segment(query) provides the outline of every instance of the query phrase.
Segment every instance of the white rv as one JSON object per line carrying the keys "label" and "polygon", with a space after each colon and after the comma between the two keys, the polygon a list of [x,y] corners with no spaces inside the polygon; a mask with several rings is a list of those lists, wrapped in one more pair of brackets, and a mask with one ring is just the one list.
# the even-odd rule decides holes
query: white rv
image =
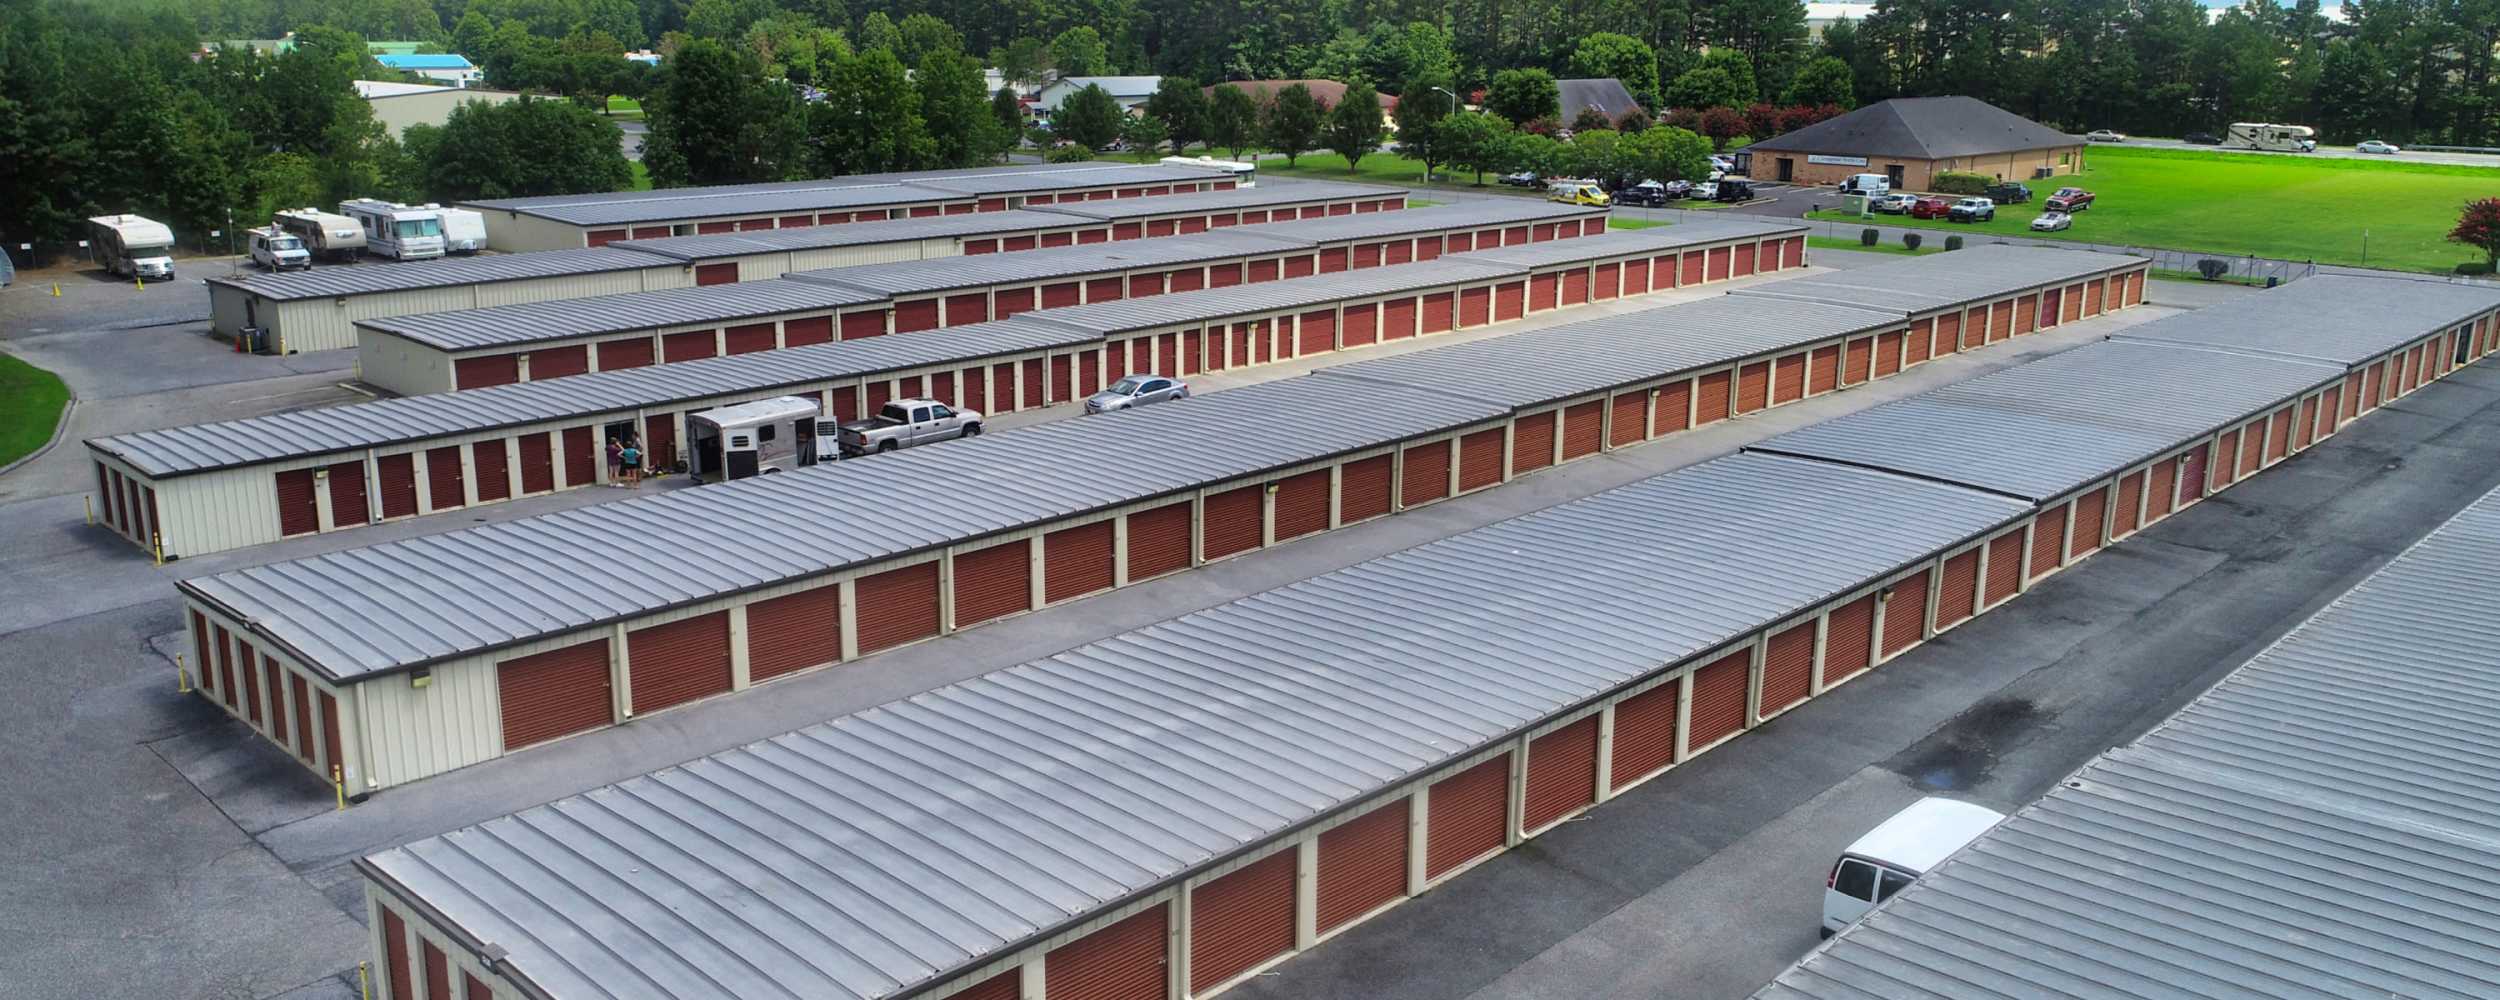
{"label": "white rv", "polygon": [[1200,168],[1228,175],[1235,179],[1237,188],[1254,188],[1256,183],[1256,164],[1252,162],[1242,162],[1218,159],[1205,155],[1193,157],[1185,156],[1163,157],[1161,164]]}
{"label": "white rv", "polygon": [[359,257],[367,244],[363,227],[355,220],[344,216],[323,212],[311,206],[302,209],[281,211],[274,214],[273,219],[276,225],[299,238],[309,252],[320,258],[350,262]]}
{"label": "white rv", "polygon": [[687,416],[692,443],[689,470],[695,482],[722,481],[774,473],[834,460],[838,453],[838,421],[823,417],[816,398],[801,396],[784,396],[721,407]]}
{"label": "white rv", "polygon": [[176,275],[171,257],[173,236],[168,226],[138,216],[125,214],[89,218],[88,224],[90,248],[96,260],[111,274],[143,280],[172,280]]}
{"label": "white rv", "polygon": [[442,221],[443,237],[446,252],[467,255],[486,249],[488,241],[485,219],[482,213],[461,208],[446,208],[430,203],[424,208],[438,210]]}
{"label": "white rv", "polygon": [[364,233],[369,251],[379,256],[401,260],[439,258],[445,253],[441,212],[438,208],[402,205],[373,199],[355,199],[340,203],[342,212],[358,222]]}
{"label": "white rv", "polygon": [[2313,152],[2316,148],[2315,131],[2308,126],[2264,123],[2233,123],[2228,126],[2225,144],[2245,147],[2250,149],[2295,152]]}

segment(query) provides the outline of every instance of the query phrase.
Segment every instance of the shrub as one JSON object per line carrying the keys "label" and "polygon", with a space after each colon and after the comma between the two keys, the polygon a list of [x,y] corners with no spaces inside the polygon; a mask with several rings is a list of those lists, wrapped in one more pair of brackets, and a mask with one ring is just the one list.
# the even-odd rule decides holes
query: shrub
{"label": "shrub", "polygon": [[1053,163],[1092,161],[1094,157],[1093,152],[1080,144],[1071,143],[1070,145],[1052,148],[1045,155],[1045,161]]}
{"label": "shrub", "polygon": [[2229,269],[2228,263],[2221,260],[2208,258],[2199,260],[2196,265],[2199,273],[2207,280],[2217,280],[2227,273]]}
{"label": "shrub", "polygon": [[1934,193],[1970,196],[1984,195],[1993,179],[1990,175],[1960,171],[1942,171],[1934,174],[1930,185]]}
{"label": "shrub", "polygon": [[2476,276],[2494,274],[2495,268],[2490,262],[2466,262],[2456,265],[2454,272],[2459,275]]}
{"label": "shrub", "polygon": [[1871,247],[1878,245],[1880,238],[1879,230],[1872,228],[1865,228],[1860,235],[1860,242],[1862,246]]}
{"label": "shrub", "polygon": [[1917,251],[1923,242],[1923,238],[1921,234],[1913,232],[1903,233],[1902,243],[1905,248],[1911,251]]}
{"label": "shrub", "polygon": [[1964,245],[1963,237],[1959,235],[1950,235],[1945,239],[1944,249],[1949,252],[1960,250]]}

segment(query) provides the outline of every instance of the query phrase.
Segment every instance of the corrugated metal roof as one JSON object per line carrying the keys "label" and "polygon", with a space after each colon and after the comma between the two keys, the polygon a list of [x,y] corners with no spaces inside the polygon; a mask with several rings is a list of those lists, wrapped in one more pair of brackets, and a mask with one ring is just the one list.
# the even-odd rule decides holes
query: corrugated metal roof
{"label": "corrugated metal roof", "polygon": [[1661,668],[1744,635],[2022,513],[2021,504],[1954,488],[1774,457],[1734,455],[1538,512],[368,858],[360,864],[475,938],[504,948],[509,968],[559,999],[883,997],[936,980],[1496,743]]}
{"label": "corrugated metal roof", "polygon": [[[222,605],[335,678],[353,678],[487,650],[527,639],[961,542],[1046,521],[1497,418],[1495,408],[1418,391],[1385,390],[1350,399],[1328,380],[1287,379],[1200,397],[1182,405],[1066,421],[927,447],[234,571],[184,581],[183,588]],[[791,516],[795,511],[909,512],[893,517]],[[638,538],[635,552],[619,553],[618,537]]]}
{"label": "corrugated metal roof", "polygon": [[765,214],[803,210],[915,205],[983,196],[1089,189],[1116,185],[1215,179],[1214,171],[1165,165],[1096,166],[1089,169],[969,171],[938,176],[920,173],[846,179],[842,183],[646,192],[647,197],[545,204],[478,203],[481,208],[532,215],[574,225],[612,225]]}
{"label": "corrugated metal roof", "polygon": [[1804,234],[1808,228],[1800,224],[1767,219],[1724,218],[1632,230],[1616,230],[1594,235],[1474,251],[1465,256],[1476,259],[1534,267],[1587,260],[1603,254],[1630,254],[1652,249],[1665,250],[1718,241],[1768,237],[1777,234]]}
{"label": "corrugated metal roof", "polygon": [[1403,202],[1406,189],[1326,181],[1311,181],[1252,188],[1170,195],[1147,198],[1125,198],[1049,206],[1054,210],[1084,217],[1108,220],[1127,220],[1191,212],[1251,209],[1280,205],[1297,205],[1351,198],[1396,196]]}
{"label": "corrugated metal roof", "polygon": [[1465,226],[1515,225],[1606,217],[1605,210],[1526,199],[1494,198],[1431,207],[1429,216],[1414,210],[1362,213],[1240,226],[1235,231],[1269,235],[1315,243],[1327,243],[1396,237],[1429,230]]}
{"label": "corrugated metal roof", "polygon": [[[1960,304],[1993,290],[2075,280],[2143,263],[2143,259],[2122,254],[1985,242],[1942,256],[1902,258],[1740,290],[1734,294],[1803,298],[1911,314]],[[1937,260],[1950,261],[1950,267],[1931,263]]]}
{"label": "corrugated metal roof", "polygon": [[1092,221],[1047,209],[983,212],[730,233],[704,234],[615,241],[607,246],[649,252],[686,261],[760,253],[795,251],[1066,228],[1091,225]]}
{"label": "corrugated metal roof", "polygon": [[1431,389],[1517,408],[1552,402],[1901,322],[1899,314],[1811,302],[1722,296],[1422,351],[1331,366],[1316,372],[1319,376]]}
{"label": "corrugated metal roof", "polygon": [[1096,344],[1099,334],[1022,316],[946,329],[942,334],[868,338],[427,395],[397,398],[90,439],[89,448],[117,457],[149,475],[169,476],[332,453],[774,389],[813,382],[1039,349]]}
{"label": "corrugated metal roof", "polygon": [[1053,319],[1108,333],[1136,330],[1226,316],[1286,310],[1348,298],[1420,289],[1519,274],[1518,268],[1446,256],[1432,261],[1350,270],[1281,281],[1264,282],[1066,307],[1049,311]]}
{"label": "corrugated metal roof", "polygon": [[1096,169],[1049,172],[1024,171],[968,173],[948,178],[916,181],[923,186],[975,195],[1010,195],[1165,182],[1208,182],[1229,179],[1229,175],[1205,168],[1166,164],[1112,165],[1097,164]]}
{"label": "corrugated metal roof", "polygon": [[630,201],[646,202],[676,199],[693,199],[728,194],[823,189],[897,184],[985,173],[1023,173],[1104,169],[1104,164],[1092,162],[1019,164],[1005,167],[984,167],[876,173],[801,180],[628,191],[599,192],[482,200],[459,203],[464,207],[501,210],[526,210],[561,206]]}
{"label": "corrugated metal roof", "polygon": [[2121,339],[2204,345],[2350,366],[2369,360],[2426,335],[2500,307],[2500,291],[2484,284],[2459,284],[2430,279],[2321,274],[2249,296],[2254,305],[2233,311],[2228,318],[2204,319],[2211,309],[2145,324],[2117,335]]}
{"label": "corrugated metal roof", "polygon": [[824,283],[778,279],[498,306],[477,309],[359,320],[357,326],[395,335],[433,348],[456,351],[695,323],[721,323],[749,317],[808,310],[836,308],[884,301],[887,296],[859,289]]}
{"label": "corrugated metal roof", "polygon": [[607,247],[442,258],[431,260],[328,266],[298,271],[210,277],[206,283],[236,287],[262,298],[281,301],[601,273],[657,267],[681,267],[680,260],[623,248]]}
{"label": "corrugated metal roof", "polygon": [[[1862,465],[2045,501],[2267,410],[2342,376],[2340,367],[2197,348],[2125,342],[2099,342],[1789,432],[1753,445],[1751,449]],[[2227,303],[2198,312],[2228,313],[2234,307]]]}
{"label": "corrugated metal roof", "polygon": [[1202,234],[880,264],[861,265],[793,272],[789,278],[816,283],[837,284],[891,296],[1000,284],[1081,279],[1087,276],[1142,268],[1167,267],[1304,248],[1310,244],[1219,229]]}
{"label": "corrugated metal roof", "polygon": [[2500,620],[2488,613],[2493,566],[2500,566],[2500,495],[2489,494],[2136,742],[2103,755],[1757,993],[1763,1000],[1869,1000],[1899,997],[2285,998],[2488,997],[2500,989],[2500,752],[2491,735],[2500,714]]}

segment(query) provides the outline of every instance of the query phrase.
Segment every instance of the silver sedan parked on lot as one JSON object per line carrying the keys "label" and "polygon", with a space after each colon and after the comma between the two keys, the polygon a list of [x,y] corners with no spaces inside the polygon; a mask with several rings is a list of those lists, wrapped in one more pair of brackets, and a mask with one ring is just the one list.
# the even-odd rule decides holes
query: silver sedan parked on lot
{"label": "silver sedan parked on lot", "polygon": [[1181,380],[1150,374],[1131,374],[1085,400],[1085,412],[1092,414],[1127,409],[1153,403],[1189,398],[1189,387]]}

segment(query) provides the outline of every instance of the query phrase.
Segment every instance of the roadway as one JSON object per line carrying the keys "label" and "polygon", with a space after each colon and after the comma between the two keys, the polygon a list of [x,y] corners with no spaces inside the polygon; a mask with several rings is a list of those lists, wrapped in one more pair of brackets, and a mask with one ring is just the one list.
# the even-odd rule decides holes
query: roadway
{"label": "roadway", "polygon": [[2094,144],[2094,148],[2116,145],[2140,148],[2180,149],[2238,154],[2284,156],[2311,158],[2346,158],[2474,166],[2500,168],[2500,154],[2484,153],[2423,151],[2408,149],[2393,155],[2359,153],[2352,144],[2330,145],[2322,142],[2314,152],[2302,153],[2250,149],[2242,147],[2214,146],[2190,144],[2178,139],[2131,137],[2124,144]]}

